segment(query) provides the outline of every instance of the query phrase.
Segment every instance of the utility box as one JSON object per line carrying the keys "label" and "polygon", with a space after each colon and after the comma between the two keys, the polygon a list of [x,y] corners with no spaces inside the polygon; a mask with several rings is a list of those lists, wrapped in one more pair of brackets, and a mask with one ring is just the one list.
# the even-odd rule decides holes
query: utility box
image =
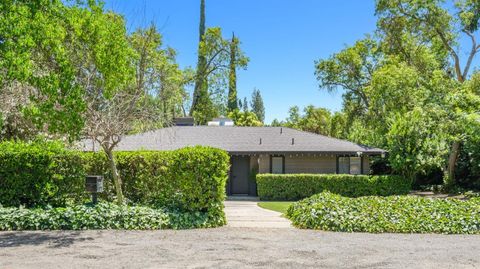
{"label": "utility box", "polygon": [[86,176],[86,180],[85,185],[86,187],[86,191],[90,193],[99,193],[103,192],[103,176],[88,175],[90,176]]}

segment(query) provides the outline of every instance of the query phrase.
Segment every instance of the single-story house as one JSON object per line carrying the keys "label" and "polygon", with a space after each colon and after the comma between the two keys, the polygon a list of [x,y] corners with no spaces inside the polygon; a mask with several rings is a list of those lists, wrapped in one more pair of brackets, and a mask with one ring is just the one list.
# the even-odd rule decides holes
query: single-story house
{"label": "single-story house", "polygon": [[[370,169],[369,164],[369,156],[386,154],[384,150],[357,144],[347,141],[284,127],[244,127],[234,126],[230,120],[223,118],[219,118],[209,122],[209,126],[194,126],[184,119],[177,120],[176,126],[161,129],[140,134],[125,136],[119,144],[116,150],[123,151],[146,150],[174,150],[188,146],[203,145],[222,149],[228,152],[231,157],[231,169],[227,187],[227,195],[256,195],[256,181],[250,176],[256,173],[281,173],[358,174],[368,174]],[[92,144],[85,144],[86,150],[94,150]]]}

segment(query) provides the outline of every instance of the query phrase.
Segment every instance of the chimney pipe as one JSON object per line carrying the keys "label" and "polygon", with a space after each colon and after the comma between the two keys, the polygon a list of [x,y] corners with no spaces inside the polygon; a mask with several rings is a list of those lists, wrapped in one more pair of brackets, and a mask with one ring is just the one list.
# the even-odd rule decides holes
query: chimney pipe
{"label": "chimney pipe", "polygon": [[260,138],[259,143],[261,146],[262,142],[262,138]]}
{"label": "chimney pipe", "polygon": [[294,145],[295,141],[294,143],[294,138],[292,138],[292,145]]}

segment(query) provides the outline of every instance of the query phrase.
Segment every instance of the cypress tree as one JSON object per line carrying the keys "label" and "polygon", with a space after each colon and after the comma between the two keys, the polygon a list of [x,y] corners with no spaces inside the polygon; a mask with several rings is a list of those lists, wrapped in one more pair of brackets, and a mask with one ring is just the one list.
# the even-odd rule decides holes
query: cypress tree
{"label": "cypress tree", "polygon": [[203,95],[208,95],[208,86],[206,78],[206,70],[207,62],[205,52],[201,50],[201,43],[204,39],[205,31],[206,27],[205,26],[205,0],[201,0],[200,7],[199,37],[198,56],[197,67],[195,81],[194,91],[192,101],[192,105],[190,111],[190,116],[192,116],[194,111],[198,110],[200,100],[205,99]]}
{"label": "cypress tree", "polygon": [[238,108],[237,94],[236,71],[236,54],[238,43],[238,41],[233,32],[232,37],[230,44],[230,62],[229,67],[230,65],[229,76],[229,82],[228,101],[227,108],[229,112],[233,111]]}

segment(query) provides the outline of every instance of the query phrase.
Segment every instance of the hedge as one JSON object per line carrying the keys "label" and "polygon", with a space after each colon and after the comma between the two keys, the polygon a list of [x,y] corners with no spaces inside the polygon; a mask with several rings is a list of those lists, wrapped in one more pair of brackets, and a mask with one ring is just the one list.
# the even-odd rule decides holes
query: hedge
{"label": "hedge", "polygon": [[[130,202],[137,204],[144,204],[177,209],[184,211],[195,211],[222,210],[225,197],[225,186],[228,174],[229,164],[229,158],[226,152],[218,149],[197,146],[171,151],[147,151],[115,152],[115,158],[122,181],[124,194]],[[114,187],[109,166],[104,153],[85,153],[86,168],[89,174],[104,175],[104,192],[100,197],[108,201],[113,201],[115,197]]]}
{"label": "hedge", "polygon": [[86,198],[84,190],[84,179],[85,175],[83,159],[79,152],[66,150],[62,144],[58,142],[34,142],[30,143],[14,142],[4,142],[0,144],[0,205],[7,206],[16,206],[23,205],[28,207],[49,205],[56,206],[62,206],[69,200],[76,202],[82,201]]}
{"label": "hedge", "polygon": [[324,192],[292,204],[288,209],[286,215],[296,227],[301,228],[317,229],[329,231],[385,233],[434,233],[457,234],[480,234],[480,198],[473,198],[469,200],[447,199],[435,199],[410,196],[390,196],[386,197],[370,196],[355,198],[349,198],[328,192]]}
{"label": "hedge", "polygon": [[[130,204],[153,206],[157,208],[165,208],[170,212],[176,211],[196,215],[207,215],[209,220],[216,221],[215,225],[222,225],[226,222],[223,210],[223,202],[225,198],[225,187],[229,166],[229,158],[227,153],[218,149],[196,146],[173,151],[144,151],[118,152],[114,154],[123,183],[124,193]],[[104,193],[100,195],[100,200],[112,201],[116,198],[109,165],[104,153],[85,153],[66,149],[58,142],[38,142],[26,143],[5,142],[0,144],[0,205],[16,207],[21,205],[27,207],[63,207],[75,204],[82,204],[89,199],[85,189],[84,181],[87,174],[104,175]]]}
{"label": "hedge", "polygon": [[94,229],[162,229],[171,228],[176,229],[213,227],[220,220],[212,220],[210,216],[206,213],[177,212],[143,206],[119,206],[113,203],[107,203],[103,202],[93,206],[91,205],[77,205],[66,207],[59,207],[35,208],[31,209],[19,207],[0,208],[0,230],[4,231],[15,230],[71,230]]}
{"label": "hedge", "polygon": [[354,197],[373,195],[384,196],[398,194],[407,194],[411,189],[411,182],[399,176],[389,175],[384,175],[380,176],[374,175],[358,175],[336,174],[258,174],[256,178],[257,184],[258,195],[261,200],[299,200],[321,192],[325,190],[345,196]]}

